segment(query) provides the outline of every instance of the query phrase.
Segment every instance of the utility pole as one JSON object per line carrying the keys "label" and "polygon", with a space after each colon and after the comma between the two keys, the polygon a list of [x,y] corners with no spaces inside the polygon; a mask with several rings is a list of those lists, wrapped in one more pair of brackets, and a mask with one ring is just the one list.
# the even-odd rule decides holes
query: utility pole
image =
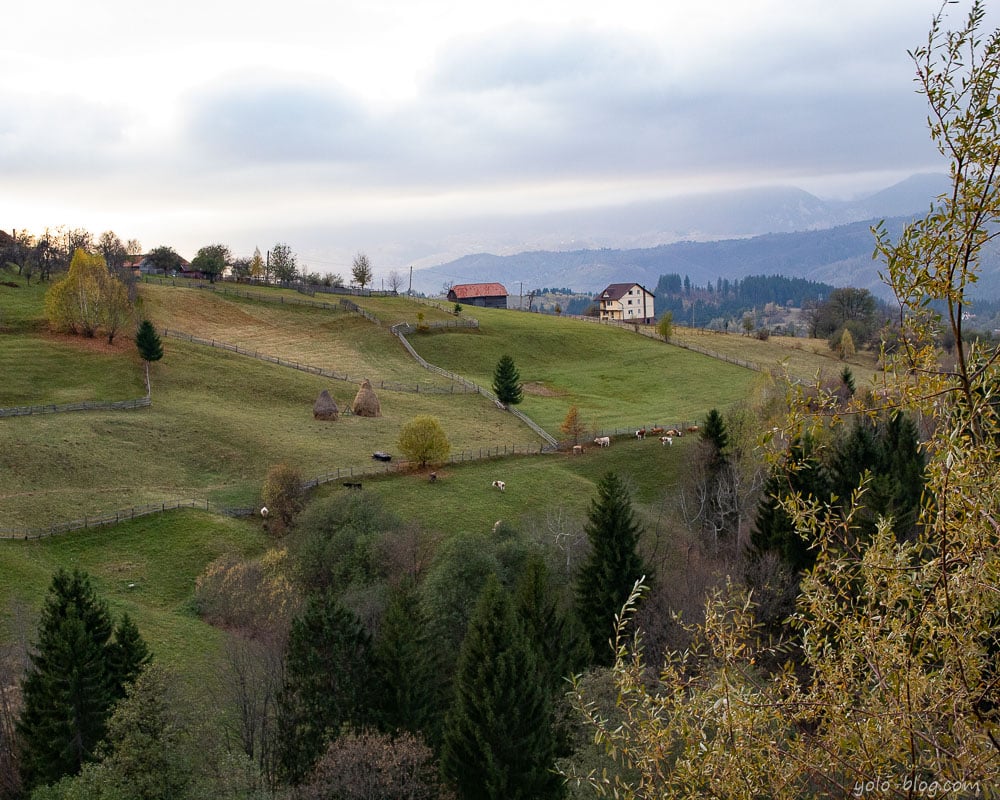
{"label": "utility pole", "polygon": [[412,275],[413,269],[412,264],[409,268],[409,279],[408,296],[412,296]]}

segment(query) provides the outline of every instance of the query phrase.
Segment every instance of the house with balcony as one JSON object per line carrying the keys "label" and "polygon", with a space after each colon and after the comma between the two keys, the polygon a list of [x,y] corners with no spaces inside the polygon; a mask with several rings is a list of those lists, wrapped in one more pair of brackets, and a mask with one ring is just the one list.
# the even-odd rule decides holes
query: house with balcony
{"label": "house with balcony", "polygon": [[653,324],[655,320],[654,301],[655,295],[638,283],[613,283],[599,293],[597,298],[599,305],[599,316],[602,321],[618,321],[645,324]]}

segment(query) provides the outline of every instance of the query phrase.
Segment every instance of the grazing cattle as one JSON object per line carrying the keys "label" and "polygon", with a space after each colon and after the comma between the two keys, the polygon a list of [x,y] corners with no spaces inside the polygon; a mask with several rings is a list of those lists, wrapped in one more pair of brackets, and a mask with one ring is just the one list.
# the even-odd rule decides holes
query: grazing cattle
{"label": "grazing cattle", "polygon": [[669,436],[661,436],[660,439],[662,445],[672,446],[673,437]]}
{"label": "grazing cattle", "polygon": [[346,482],[342,484],[346,488],[356,490],[362,490],[362,483],[358,482]]}
{"label": "grazing cattle", "polygon": [[390,462],[392,458],[390,454],[381,451],[377,451],[372,454],[372,458],[379,461],[386,462]]}
{"label": "grazing cattle", "polygon": [[697,425],[692,425],[687,427],[687,432],[692,433],[698,432],[699,428]]}
{"label": "grazing cattle", "polygon": [[266,519],[268,516],[269,511],[267,507],[265,506],[266,507],[262,507],[260,511],[261,517]]}
{"label": "grazing cattle", "polygon": [[437,481],[437,473],[432,471],[429,475],[429,481],[433,483]]}
{"label": "grazing cattle", "polygon": [[585,451],[582,445],[574,445],[572,449],[573,454],[581,454]]}
{"label": "grazing cattle", "polygon": [[644,439],[646,432],[645,428],[642,428],[635,431],[636,438],[641,440]]}
{"label": "grazing cattle", "polygon": [[649,432],[652,435],[656,436],[660,436],[665,434],[665,429],[661,427],[657,426],[658,427],[652,427]]}
{"label": "grazing cattle", "polygon": [[505,491],[505,482],[500,480],[495,480],[492,482],[492,486],[499,489],[501,492]]}
{"label": "grazing cattle", "polygon": [[594,443],[600,447],[610,447],[610,437],[606,436],[595,438]]}
{"label": "grazing cattle", "polygon": [[675,428],[665,430],[664,435],[668,436],[677,437],[681,437],[682,433],[679,429]]}

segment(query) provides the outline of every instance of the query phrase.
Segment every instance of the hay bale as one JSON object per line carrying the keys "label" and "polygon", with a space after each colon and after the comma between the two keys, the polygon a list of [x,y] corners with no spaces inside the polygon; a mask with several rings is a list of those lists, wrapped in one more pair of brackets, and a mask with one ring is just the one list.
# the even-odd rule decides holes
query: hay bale
{"label": "hay bale", "polygon": [[373,389],[369,380],[365,379],[362,384],[355,397],[352,406],[352,410],[355,415],[365,417],[377,417],[381,416],[380,403]]}
{"label": "hay bale", "polygon": [[336,421],[339,415],[339,410],[337,405],[327,390],[324,389],[319,395],[313,406],[314,419]]}

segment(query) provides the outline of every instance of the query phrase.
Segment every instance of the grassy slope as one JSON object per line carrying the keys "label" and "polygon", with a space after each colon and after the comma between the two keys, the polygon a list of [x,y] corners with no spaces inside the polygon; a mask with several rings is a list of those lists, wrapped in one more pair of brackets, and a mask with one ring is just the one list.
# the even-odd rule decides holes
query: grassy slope
{"label": "grassy slope", "polygon": [[756,375],[751,371],[622,330],[571,319],[478,308],[474,310],[481,323],[479,332],[415,335],[410,340],[419,353],[430,362],[467,376],[483,385],[490,386],[495,365],[505,352],[513,357],[527,390],[520,410],[556,435],[570,405],[576,404],[585,423],[593,430],[654,424],[668,425],[700,419],[712,407],[723,408],[745,396]]}
{"label": "grassy slope", "polygon": [[[339,404],[348,404],[356,387],[167,339],[165,359],[153,367],[153,408],[135,412],[92,412],[0,421],[0,524],[33,524],[153,500],[195,495],[232,503],[253,497],[268,465],[287,458],[308,474],[355,462],[370,464],[369,451],[391,447],[399,424],[419,412],[441,416],[456,448],[530,440],[527,430],[477,396],[381,393],[383,419],[314,423],[310,406],[320,388],[330,388]],[[577,402],[594,426],[688,419],[741,397],[753,379],[752,373],[624,332],[552,317],[475,309],[481,332],[414,336],[415,345],[430,359],[488,385],[498,356],[510,351],[531,388],[523,409],[555,431],[570,402]],[[198,676],[217,659],[219,636],[189,612],[195,576],[222,552],[259,552],[265,545],[258,525],[187,510],[36,542],[0,541],[0,610],[17,601],[37,611],[56,566],[79,566],[91,572],[116,611],[129,610],[161,658]],[[421,474],[364,480],[366,490],[381,494],[408,520],[442,534],[492,525],[494,519],[541,520],[558,511],[578,520],[585,514],[597,479],[610,467],[624,473],[633,485],[641,516],[654,526],[663,496],[680,476],[692,439],[686,438],[665,449],[655,441],[622,440],[577,457],[560,454],[449,466],[432,485]],[[245,322],[241,334],[309,361],[336,351],[331,368],[350,358],[375,379],[381,368],[412,380],[421,372],[387,348],[399,346],[353,317],[208,297],[204,292],[145,291],[145,308],[161,326],[218,325],[219,339],[238,338],[219,321],[231,315]],[[41,293],[19,294],[16,306],[0,289],[0,312],[16,336],[0,337],[0,359],[6,358],[5,390],[27,402],[52,402],[52,395],[70,386],[86,400],[117,391],[132,397],[139,365],[130,348],[116,355],[37,335]],[[383,321],[448,318],[444,312],[401,298],[366,301]],[[19,369],[18,348],[33,351],[41,369]],[[625,394],[620,387],[629,377],[638,379],[641,387]],[[503,495],[489,486],[498,477],[508,482]],[[308,328],[308,336],[295,337],[298,325]]]}

